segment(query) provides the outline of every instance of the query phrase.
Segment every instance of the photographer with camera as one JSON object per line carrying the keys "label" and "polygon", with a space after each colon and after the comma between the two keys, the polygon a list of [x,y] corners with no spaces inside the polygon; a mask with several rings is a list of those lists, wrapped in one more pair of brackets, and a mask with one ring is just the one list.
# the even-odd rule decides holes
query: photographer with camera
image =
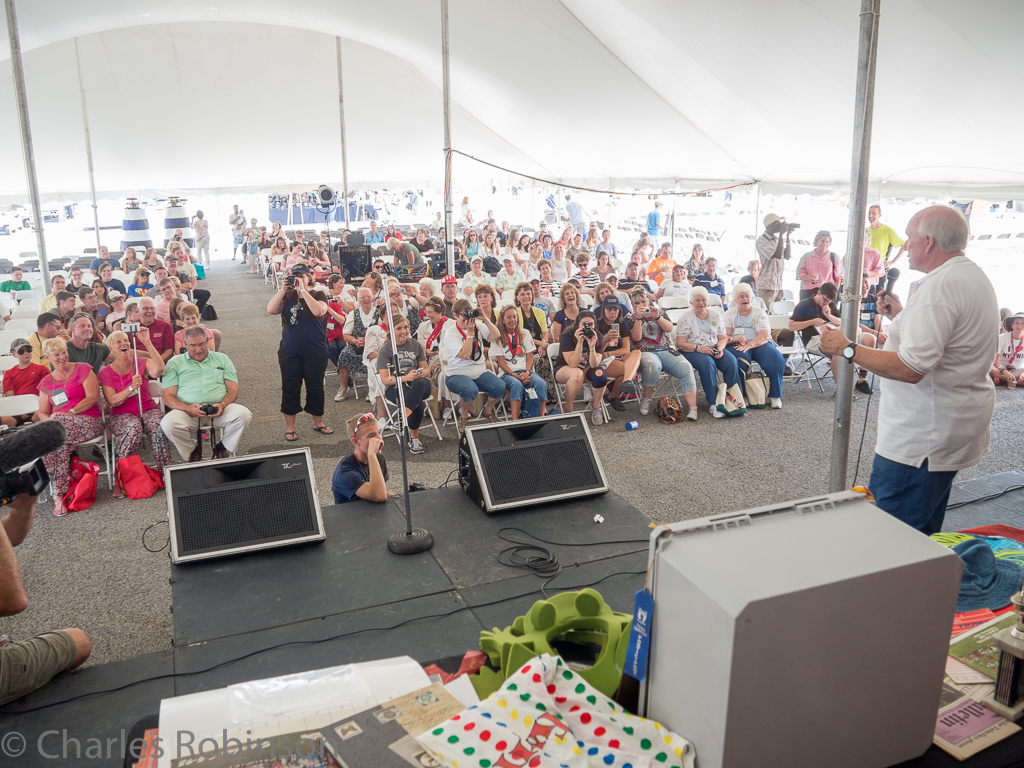
{"label": "photographer with camera", "polygon": [[[79,666],[89,657],[92,647],[89,638],[82,630],[74,628],[48,632],[22,641],[15,641],[8,637],[0,637],[0,706],[9,703],[43,686],[59,673]],[[14,616],[29,607],[19,563],[13,550],[25,540],[32,526],[37,496],[22,492],[8,503],[8,512],[0,521],[0,616]]]}
{"label": "photographer with camera", "polygon": [[309,293],[312,283],[312,274],[305,262],[294,266],[284,279],[281,289],[272,297],[267,306],[268,314],[281,315],[282,335],[278,355],[282,384],[281,410],[286,424],[285,441],[292,442],[299,440],[295,428],[295,417],[303,409],[300,402],[301,391],[304,383],[306,392],[305,411],[312,416],[315,431],[325,435],[333,434],[333,430],[323,423],[324,405],[323,381],[328,359],[326,328],[327,305]]}
{"label": "photographer with camera", "polygon": [[506,389],[504,382],[494,374],[487,370],[483,344],[483,340],[497,340],[500,333],[489,317],[485,317],[465,299],[458,299],[453,306],[454,322],[444,324],[442,343],[447,353],[447,365],[448,373],[445,383],[450,392],[460,397],[460,416],[458,420],[458,430],[464,432],[470,416],[470,407],[482,390],[489,395],[483,414],[493,423],[499,420],[493,409],[504,396]]}
{"label": "photographer with camera", "polygon": [[248,409],[236,403],[239,389],[236,369],[227,355],[210,350],[205,328],[199,324],[185,329],[186,354],[173,356],[166,364],[162,380],[162,395],[165,406],[170,409],[160,422],[161,429],[176,447],[183,459],[194,463],[202,458],[199,426],[195,420],[206,417],[212,418],[214,428],[221,430],[221,439],[215,446],[215,458],[226,458],[236,451],[241,435],[253,416]]}
{"label": "photographer with camera", "polygon": [[582,310],[560,338],[559,356],[556,362],[554,373],[555,381],[565,386],[564,413],[572,412],[577,396],[586,382],[592,386],[591,415],[592,422],[596,427],[604,422],[604,415],[601,407],[606,388],[610,382],[602,367],[605,340],[596,330],[597,319],[593,312]]}
{"label": "photographer with camera", "polygon": [[775,302],[783,298],[784,259],[790,259],[789,233],[800,225],[787,224],[785,218],[769,212],[764,219],[765,231],[758,238],[755,245],[761,266],[757,281],[757,296],[765,301],[766,306],[770,309]]}

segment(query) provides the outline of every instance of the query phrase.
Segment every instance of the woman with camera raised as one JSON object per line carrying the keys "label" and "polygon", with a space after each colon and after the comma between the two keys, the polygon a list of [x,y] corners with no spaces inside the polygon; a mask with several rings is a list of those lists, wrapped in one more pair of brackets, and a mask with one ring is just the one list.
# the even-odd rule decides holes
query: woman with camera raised
{"label": "woman with camera raised", "polygon": [[499,420],[493,409],[504,396],[506,388],[502,380],[487,370],[483,341],[497,339],[500,334],[493,322],[463,299],[458,299],[453,306],[454,322],[444,324],[442,344],[447,355],[447,376],[445,383],[449,391],[460,397],[460,415],[458,421],[458,430],[464,432],[470,416],[470,407],[482,390],[489,395],[483,414],[493,423]]}
{"label": "woman with camera raised", "polygon": [[309,293],[312,276],[307,265],[301,262],[295,266],[285,278],[282,287],[271,299],[267,307],[268,314],[282,317],[282,337],[278,353],[282,382],[281,411],[284,415],[286,426],[285,440],[294,443],[298,438],[295,428],[295,417],[302,409],[300,399],[303,382],[306,390],[305,411],[312,415],[315,431],[328,435],[334,431],[323,423],[324,405],[323,380],[328,358],[324,316],[327,312],[326,304],[318,300]]}
{"label": "woman with camera raised", "polygon": [[645,416],[650,412],[653,393],[662,372],[678,379],[683,400],[688,407],[687,419],[693,421],[697,419],[696,400],[696,382],[692,366],[675,347],[672,321],[651,300],[642,287],[635,286],[631,295],[631,302],[633,306],[633,322],[630,330],[631,338],[641,352],[640,376],[643,389],[640,404],[640,413]]}
{"label": "woman with camera raised", "polygon": [[581,310],[575,321],[560,338],[559,354],[554,373],[555,381],[565,386],[564,412],[572,412],[577,397],[585,383],[589,383],[593,391],[591,403],[591,421],[596,426],[604,422],[601,406],[609,380],[601,366],[603,358],[604,340],[596,329],[597,320],[594,314],[587,310]]}
{"label": "woman with camera raised", "polygon": [[[143,433],[148,434],[151,440],[156,469],[161,472],[170,461],[170,443],[159,425],[164,414],[149,392],[148,381],[159,377],[164,369],[163,359],[150,340],[149,329],[143,326],[136,333],[136,340],[148,353],[148,359],[134,356],[128,334],[116,330],[107,337],[106,344],[115,358],[110,364],[101,369],[98,378],[106,402],[110,410],[109,426],[115,442],[117,456],[124,458],[137,454],[141,446]],[[124,492],[116,486],[113,492],[115,498],[124,497]]]}

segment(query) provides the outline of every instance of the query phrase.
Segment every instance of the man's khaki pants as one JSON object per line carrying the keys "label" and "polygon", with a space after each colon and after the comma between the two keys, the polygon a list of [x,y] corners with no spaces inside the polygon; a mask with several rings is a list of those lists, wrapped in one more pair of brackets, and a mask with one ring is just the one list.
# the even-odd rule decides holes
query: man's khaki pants
{"label": "man's khaki pants", "polygon": [[[197,445],[196,432],[199,426],[199,420],[181,410],[170,410],[161,421],[161,429],[177,449],[182,458],[187,461],[190,455]],[[251,411],[235,402],[226,406],[223,412],[213,420],[213,426],[222,433],[220,441],[226,450],[234,454],[242,434],[252,417]]]}

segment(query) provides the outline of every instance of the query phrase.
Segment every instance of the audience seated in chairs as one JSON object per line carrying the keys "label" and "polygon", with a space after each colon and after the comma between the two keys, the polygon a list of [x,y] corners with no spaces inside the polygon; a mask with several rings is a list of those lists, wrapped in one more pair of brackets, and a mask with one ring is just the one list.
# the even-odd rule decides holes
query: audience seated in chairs
{"label": "audience seated in chairs", "polygon": [[442,340],[447,356],[447,377],[444,383],[451,393],[460,397],[460,415],[458,419],[458,430],[463,433],[468,423],[471,405],[482,390],[489,395],[483,414],[492,422],[498,422],[498,417],[494,409],[506,392],[505,384],[494,374],[487,370],[483,341],[497,339],[499,332],[491,320],[485,317],[474,317],[474,310],[466,299],[459,299],[453,304],[454,322],[445,323]]}
{"label": "audience seated in chairs", "polygon": [[[28,340],[24,338],[18,338],[11,343],[10,352],[17,360],[17,365],[4,372],[2,387],[4,398],[22,395],[39,395],[39,383],[50,373],[49,367],[32,362],[33,350]],[[38,414],[34,412],[15,416],[3,416],[0,420],[0,424],[12,428],[38,420]]]}
{"label": "audience seated in chairs", "polygon": [[733,306],[725,312],[726,332],[729,337],[729,348],[737,358],[745,361],[747,370],[752,362],[756,362],[764,372],[769,381],[768,397],[771,409],[782,408],[782,382],[785,364],[783,357],[771,338],[771,330],[767,312],[753,305],[754,291],[749,284],[740,282],[734,287],[732,293]]}
{"label": "audience seated in chairs", "polygon": [[[431,394],[431,384],[427,358],[423,348],[418,341],[410,337],[410,322],[403,316],[393,314],[396,348],[389,337],[385,339],[374,362],[381,382],[385,388],[384,396],[393,403],[399,403],[396,379],[402,384],[405,407],[404,416],[408,423],[410,439],[409,450],[411,454],[421,454],[425,450],[419,437],[419,429],[424,413],[425,405]],[[397,369],[392,371],[392,364]]]}
{"label": "audience seated in chairs", "polygon": [[[236,402],[238,391],[237,375],[234,365],[225,354],[209,350],[205,327],[198,325],[185,330],[186,354],[174,356],[166,364],[162,381],[163,404],[170,409],[161,421],[161,429],[176,447],[182,458],[192,463],[202,458],[202,447],[199,441],[198,419],[211,418],[215,429],[221,430],[221,439],[215,444],[215,458],[226,458],[235,452],[242,435],[252,416],[249,410]],[[210,405],[209,413],[199,407],[203,405]]]}
{"label": "audience seated in chairs", "polygon": [[363,286],[357,290],[357,306],[347,316],[344,329],[345,348],[338,355],[339,390],[334,399],[337,403],[345,399],[352,375],[366,372],[362,359],[367,329],[375,323],[375,315],[373,307],[374,295],[369,287]]}
{"label": "audience seated in chairs", "polygon": [[[105,341],[113,355],[113,361],[101,370],[98,377],[109,412],[108,422],[118,459],[138,454],[144,433],[150,437],[156,469],[161,471],[171,462],[169,442],[161,429],[162,410],[150,395],[148,384],[150,379],[157,379],[164,370],[163,360],[153,346],[147,329],[141,328],[136,335],[136,343],[140,343],[149,354],[148,358],[135,357],[128,334],[119,331],[113,332]],[[124,497],[124,492],[116,485],[113,491],[114,498]]]}
{"label": "audience seated in chairs", "polygon": [[621,400],[622,395],[637,395],[637,389],[634,380],[641,364],[641,350],[632,348],[632,324],[622,311],[622,307],[615,296],[606,296],[605,301],[595,309],[597,316],[597,330],[605,339],[602,366],[611,384],[609,391],[609,403],[614,410],[622,412],[626,409]]}
{"label": "audience seated in chairs", "polygon": [[631,339],[641,352],[640,376],[643,389],[640,405],[641,416],[650,414],[652,397],[662,372],[678,380],[683,399],[688,407],[687,418],[692,421],[697,419],[696,400],[696,385],[693,367],[685,357],[676,350],[672,323],[650,299],[642,287],[635,287],[632,301],[634,309],[631,318]]}
{"label": "audience seated in chairs", "polygon": [[708,306],[708,292],[704,287],[696,286],[691,290],[690,301],[691,307],[681,315],[677,324],[677,344],[686,359],[693,367],[699,377],[712,414],[716,419],[726,416],[716,408],[718,386],[716,372],[720,371],[723,375],[727,389],[740,384],[738,366],[735,355],[727,346],[728,338],[725,319],[721,308]]}
{"label": "audience seated in chairs", "polygon": [[66,344],[63,339],[51,338],[43,342],[43,351],[53,370],[39,382],[39,421],[54,419],[63,423],[67,433],[67,443],[43,458],[54,490],[54,514],[59,516],[68,513],[63,500],[69,489],[69,472],[70,454],[75,444],[94,439],[105,430],[99,403],[100,397],[99,381],[89,364],[71,362]]}

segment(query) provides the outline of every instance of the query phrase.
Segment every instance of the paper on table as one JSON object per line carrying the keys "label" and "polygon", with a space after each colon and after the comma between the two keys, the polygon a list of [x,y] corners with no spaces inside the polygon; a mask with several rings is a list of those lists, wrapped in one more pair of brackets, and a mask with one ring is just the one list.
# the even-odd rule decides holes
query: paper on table
{"label": "paper on table", "polygon": [[480,700],[470,680],[468,675],[461,675],[443,686],[444,688],[468,708],[479,704]]}
{"label": "paper on table", "polygon": [[982,684],[989,684],[993,683],[992,677],[985,673],[975,669],[953,657],[947,656],[945,671],[946,675],[955,683],[959,685],[963,685],[975,683]]}
{"label": "paper on table", "polygon": [[[203,738],[212,739],[219,745],[228,738],[239,738],[242,742],[302,731],[324,728],[362,710],[426,687],[430,681],[421,666],[408,656],[393,658],[331,668],[339,670],[349,666],[358,670],[370,694],[361,700],[347,702],[343,705],[306,707],[247,722],[235,723],[231,721],[228,688],[165,699],[161,702],[159,727],[162,753],[157,768],[170,768],[171,760],[199,753],[199,743]],[[210,741],[205,748],[209,751]]]}

